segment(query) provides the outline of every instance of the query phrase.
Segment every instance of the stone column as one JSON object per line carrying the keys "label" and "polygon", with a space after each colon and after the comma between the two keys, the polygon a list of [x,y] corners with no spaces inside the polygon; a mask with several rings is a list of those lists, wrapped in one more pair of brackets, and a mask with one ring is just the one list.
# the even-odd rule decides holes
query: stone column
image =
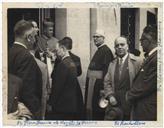
{"label": "stone column", "polygon": [[56,38],[60,40],[61,39],[66,36],[67,26],[67,9],[65,8],[61,8],[59,9],[55,9],[55,34]]}
{"label": "stone column", "polygon": [[82,74],[79,78],[79,82],[81,86],[84,95],[85,86],[86,76],[87,69],[90,61],[90,9],[88,8],[67,8],[67,12],[66,31],[66,35],[72,38],[73,42],[73,45],[72,52],[79,56],[81,58],[82,70]]}

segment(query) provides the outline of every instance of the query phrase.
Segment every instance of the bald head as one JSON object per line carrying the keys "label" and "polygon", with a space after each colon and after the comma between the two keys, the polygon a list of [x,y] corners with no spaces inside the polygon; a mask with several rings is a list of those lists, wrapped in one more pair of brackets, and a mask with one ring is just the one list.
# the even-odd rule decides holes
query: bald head
{"label": "bald head", "polygon": [[124,42],[128,44],[127,41],[127,39],[126,38],[121,36],[122,37],[117,37],[115,40],[115,47],[117,43],[120,42]]}
{"label": "bald head", "polygon": [[122,58],[124,56],[128,53],[128,43],[126,38],[124,37],[118,37],[117,39],[116,37],[115,43],[115,47],[116,55]]}

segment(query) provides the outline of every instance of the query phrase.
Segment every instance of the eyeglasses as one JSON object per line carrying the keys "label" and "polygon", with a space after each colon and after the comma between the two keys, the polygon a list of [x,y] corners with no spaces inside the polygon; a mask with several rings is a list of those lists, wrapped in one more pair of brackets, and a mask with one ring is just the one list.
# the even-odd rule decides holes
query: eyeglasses
{"label": "eyeglasses", "polygon": [[144,39],[140,39],[140,42],[146,41],[150,41],[146,38]]}
{"label": "eyeglasses", "polygon": [[103,36],[94,35],[96,36],[93,36],[93,38],[99,38]]}
{"label": "eyeglasses", "polygon": [[151,39],[150,35],[146,34],[143,34],[140,40],[140,42],[147,41],[151,41],[152,37]]}

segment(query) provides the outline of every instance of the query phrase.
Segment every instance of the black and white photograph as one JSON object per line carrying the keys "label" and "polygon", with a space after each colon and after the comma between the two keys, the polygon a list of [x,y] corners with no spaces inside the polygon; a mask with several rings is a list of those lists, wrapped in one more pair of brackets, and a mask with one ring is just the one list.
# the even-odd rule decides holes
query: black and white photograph
{"label": "black and white photograph", "polygon": [[32,121],[37,122],[57,122],[51,125],[57,126],[62,121],[82,122],[80,126],[125,126],[136,126],[140,127],[155,126],[162,126],[163,107],[162,102],[162,61],[161,57],[162,43],[162,3],[99,3],[94,3],[3,3],[3,30],[2,34],[3,38],[3,72],[4,78],[2,91],[3,93],[2,109],[4,126],[13,123],[13,125],[18,125],[24,122]]}

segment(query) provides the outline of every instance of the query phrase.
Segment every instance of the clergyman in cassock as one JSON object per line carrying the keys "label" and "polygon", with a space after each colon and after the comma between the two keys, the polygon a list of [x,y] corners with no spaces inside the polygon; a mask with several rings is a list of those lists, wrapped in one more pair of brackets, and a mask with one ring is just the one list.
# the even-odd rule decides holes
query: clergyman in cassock
{"label": "clergyman in cassock", "polygon": [[86,118],[88,119],[99,120],[103,120],[104,118],[104,112],[105,110],[99,107],[100,91],[104,89],[103,80],[108,68],[109,64],[113,59],[113,55],[110,49],[107,45],[104,44],[104,38],[105,40],[104,32],[101,30],[97,30],[95,34],[93,36],[94,42],[98,49],[97,50],[90,62],[87,73],[85,95],[85,108]]}
{"label": "clergyman in cassock", "polygon": [[47,19],[44,19],[43,24],[43,33],[39,39],[38,37],[37,44],[37,49],[35,53],[36,58],[40,59],[40,60],[46,64],[47,64],[49,80],[50,87],[49,92],[50,93],[52,79],[51,81],[51,73],[52,73],[56,58],[55,54],[53,53],[54,47],[58,41],[58,39],[57,39],[53,36],[54,30],[54,25],[53,21],[49,18],[45,18]]}
{"label": "clergyman in cassock", "polygon": [[13,45],[9,50],[8,59],[8,72],[17,76],[22,79],[22,86],[20,90],[19,97],[20,102],[24,103],[24,104],[29,110],[33,115],[33,119],[37,119],[38,113],[39,112],[40,112],[41,99],[42,89],[42,77],[41,72],[34,58],[30,53],[27,47],[29,44],[30,43],[34,43],[35,41],[35,36],[32,25],[30,22],[23,20],[17,22],[14,28],[15,40],[14,44]]}
{"label": "clergyman in cassock", "polygon": [[37,47],[38,47],[36,52],[35,55],[35,56],[41,60],[45,63],[47,63],[47,61],[46,57],[52,58],[51,59],[53,62],[53,56],[50,55],[46,52],[48,52],[47,49],[51,51],[51,45],[58,42],[58,38],[57,40],[53,35],[54,31],[54,24],[52,20],[48,18],[44,20],[43,23],[43,33],[39,39],[37,43]]}
{"label": "clergyman in cassock", "polygon": [[76,67],[68,52],[68,51],[65,46],[65,40],[61,40],[56,47],[56,53],[59,60],[60,58],[60,62],[55,66],[54,71],[52,75],[52,88],[49,102],[52,107],[52,120],[78,120],[83,118],[83,107],[84,107],[83,103],[83,99],[81,90],[80,86],[78,82],[77,75]]}

